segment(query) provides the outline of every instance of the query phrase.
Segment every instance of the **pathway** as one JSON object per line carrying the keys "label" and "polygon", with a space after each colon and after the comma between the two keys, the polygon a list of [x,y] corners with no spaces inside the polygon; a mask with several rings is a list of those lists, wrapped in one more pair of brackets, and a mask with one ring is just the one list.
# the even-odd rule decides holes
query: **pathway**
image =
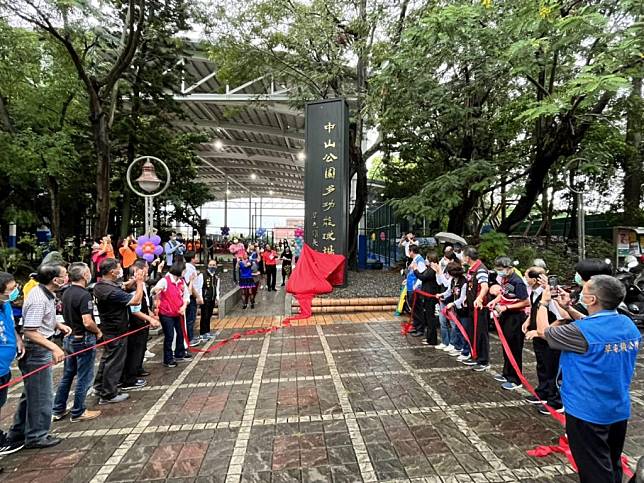
{"label": "pathway", "polygon": [[[555,441],[562,429],[548,417],[539,415],[518,393],[502,391],[489,373],[474,373],[442,352],[420,345],[420,340],[399,335],[399,321],[386,320],[386,313],[365,321],[365,314],[351,315],[326,316],[315,325],[289,327],[271,334],[243,338],[172,370],[154,363],[147,388],[134,392],[126,403],[105,408],[101,418],[87,423],[54,422],[54,430],[65,439],[62,444],[48,450],[25,450],[2,458],[3,481],[40,482],[166,481],[171,482],[321,482],[404,481],[409,482],[576,481],[571,468],[560,455],[538,460],[527,456],[525,450]],[[640,371],[634,384],[633,412],[625,449],[631,457],[644,454],[644,377]],[[217,322],[221,338],[262,319],[240,318]],[[3,411],[2,425],[5,430],[19,394],[14,391]],[[526,346],[525,358],[527,377],[534,380],[534,359]],[[499,342],[493,339],[493,363],[501,363]],[[280,319],[265,317],[264,323]]]}

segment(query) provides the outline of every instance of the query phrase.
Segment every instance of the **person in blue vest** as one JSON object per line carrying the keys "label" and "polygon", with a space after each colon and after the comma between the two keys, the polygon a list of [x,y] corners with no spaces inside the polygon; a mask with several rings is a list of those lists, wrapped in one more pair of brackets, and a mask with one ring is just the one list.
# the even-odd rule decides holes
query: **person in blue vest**
{"label": "person in blue vest", "polygon": [[550,348],[561,351],[560,363],[563,379],[560,391],[566,414],[566,430],[571,451],[579,470],[579,475],[581,483],[622,483],[621,456],[631,410],[629,390],[635,368],[641,336],[631,319],[618,313],[616,309],[625,296],[625,289],[619,281],[608,275],[594,275],[583,287],[579,301],[586,307],[589,315],[565,325],[551,326],[548,320],[548,309],[551,299],[551,293],[546,276],[541,274],[540,283],[544,289],[537,313],[537,334],[545,339]]}
{"label": "person in blue vest", "polygon": [[409,248],[410,267],[414,268],[408,268],[406,281],[407,289],[407,299],[410,309],[413,309],[413,331],[409,334],[415,337],[421,337],[425,335],[424,312],[422,301],[422,297],[417,297],[415,305],[413,292],[421,288],[422,283],[415,274],[415,271],[422,272],[426,271],[426,266],[424,258],[420,254],[419,246],[411,244]]}
{"label": "person in blue vest", "polygon": [[[12,274],[0,271],[0,386],[5,386],[11,379],[11,364],[15,358],[20,359],[24,354],[24,345],[21,337],[15,329],[14,320],[12,313],[11,302],[15,301],[20,295],[20,290]],[[0,455],[4,455],[12,453],[21,449],[24,445],[24,441],[16,442],[11,442],[7,437],[6,433],[0,430]],[[0,408],[6,404],[9,387],[3,387],[0,391]]]}

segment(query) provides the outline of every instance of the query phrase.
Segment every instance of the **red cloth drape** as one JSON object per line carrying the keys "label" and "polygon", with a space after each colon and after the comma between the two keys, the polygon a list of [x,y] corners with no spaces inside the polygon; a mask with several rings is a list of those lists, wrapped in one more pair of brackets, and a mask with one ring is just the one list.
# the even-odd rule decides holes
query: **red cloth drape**
{"label": "red cloth drape", "polygon": [[293,294],[300,304],[300,314],[289,318],[293,320],[304,319],[311,317],[311,300],[317,295],[331,292],[334,286],[343,284],[345,277],[345,268],[346,258],[342,255],[319,253],[304,243],[301,254],[286,286],[287,292]]}

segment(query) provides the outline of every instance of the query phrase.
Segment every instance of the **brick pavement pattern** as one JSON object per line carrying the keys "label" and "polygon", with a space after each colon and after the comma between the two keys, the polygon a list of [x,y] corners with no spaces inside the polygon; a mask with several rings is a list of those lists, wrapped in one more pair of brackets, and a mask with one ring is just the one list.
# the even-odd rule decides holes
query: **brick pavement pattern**
{"label": "brick pavement pattern", "polygon": [[[196,355],[191,362],[170,370],[159,363],[160,339],[152,341],[157,356],[148,363],[152,373],[145,388],[131,392],[128,402],[112,406],[101,406],[103,416],[87,423],[54,422],[54,432],[65,439],[60,445],[46,450],[24,450],[2,458],[2,482],[79,482],[156,481],[179,482],[345,482],[378,481],[435,482],[578,481],[562,455],[538,459],[527,456],[525,451],[541,444],[553,444],[563,431],[550,417],[541,415],[523,399],[526,393],[503,391],[489,373],[475,373],[446,354],[420,344],[420,339],[400,336],[399,322],[388,313],[320,315],[270,334],[239,339],[211,353]],[[640,356],[633,392],[633,410],[625,450],[631,461],[644,454],[644,365]],[[245,317],[215,322],[218,338],[227,337],[240,329],[270,326],[282,322],[280,317]],[[2,413],[3,430],[9,425],[21,387],[15,387]],[[526,377],[535,381],[535,363],[528,344],[524,353]],[[501,363],[500,343],[492,337],[492,363]],[[87,398],[90,407],[97,403],[95,397]]]}

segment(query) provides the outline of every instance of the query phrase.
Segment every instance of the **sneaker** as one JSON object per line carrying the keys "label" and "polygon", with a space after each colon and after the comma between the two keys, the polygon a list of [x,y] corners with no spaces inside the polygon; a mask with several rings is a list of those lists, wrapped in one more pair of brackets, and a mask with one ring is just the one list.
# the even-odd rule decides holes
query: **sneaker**
{"label": "sneaker", "polygon": [[450,345],[445,346],[442,350],[446,352],[450,352],[454,350],[454,346],[452,344],[448,344]]}
{"label": "sneaker", "polygon": [[215,338],[215,336],[212,332],[208,332],[208,333],[201,335],[202,340],[206,340],[204,341],[210,340],[214,338]]}
{"label": "sneaker", "polygon": [[250,307],[252,309],[256,308],[255,307],[255,303],[253,302],[251,302]]}
{"label": "sneaker", "polygon": [[479,365],[477,361],[475,361],[470,358],[470,359],[462,361],[463,364],[467,366],[475,366]]}
{"label": "sneaker", "polygon": [[72,416],[70,420],[71,420],[72,423],[77,422],[89,421],[98,417],[101,415],[101,411],[95,410],[97,411],[88,410],[86,409],[83,414],[77,417]]}
{"label": "sneaker", "polygon": [[176,360],[175,362],[174,360],[167,363],[163,363],[164,366],[170,368],[176,368],[177,366]]}
{"label": "sneaker", "polygon": [[175,357],[175,362],[184,362],[188,361],[192,359],[192,355],[187,353],[184,356],[180,357]]}
{"label": "sneaker", "polygon": [[440,343],[434,347],[437,349],[442,350],[446,348],[448,346],[444,345],[446,344]]}
{"label": "sneaker", "polygon": [[134,383],[132,384],[126,384],[122,385],[121,389],[124,391],[134,390],[142,388],[146,386],[148,382],[144,379],[136,379]]}
{"label": "sneaker", "polygon": [[535,405],[544,403],[546,401],[544,401],[537,397],[531,395],[525,398],[525,400],[531,404],[535,404]]}
{"label": "sneaker", "polygon": [[415,331],[410,332],[409,336],[410,335],[414,337],[420,337],[424,336],[424,333],[420,331],[415,330]]}
{"label": "sneaker", "polygon": [[243,304],[241,308],[244,309],[248,308],[247,307],[247,304]]}
{"label": "sneaker", "polygon": [[3,441],[0,444],[0,455],[6,455],[14,453],[22,449],[25,445],[25,441],[11,441],[3,437]]}
{"label": "sneaker", "polygon": [[138,377],[146,377],[151,375],[152,374],[148,371],[144,370],[137,374]]}
{"label": "sneaker", "polygon": [[456,360],[460,362],[462,362],[467,361],[471,359],[471,355],[467,354],[468,355],[460,354],[462,355],[458,356]]}
{"label": "sneaker", "polygon": [[491,365],[487,364],[478,364],[471,370],[478,372],[483,372],[489,369]]}
{"label": "sneaker", "polygon": [[522,385],[520,384],[516,384],[512,382],[504,382],[501,387],[506,390],[516,390],[522,387]]}
{"label": "sneaker", "polygon": [[199,337],[196,337],[191,340],[189,344],[190,347],[195,347],[201,344],[202,341],[201,340]]}
{"label": "sneaker", "polygon": [[110,399],[108,399],[100,398],[98,404],[101,405],[111,404],[123,402],[129,398],[129,394],[125,393],[122,393],[117,395]]}
{"label": "sneaker", "polygon": [[508,381],[507,380],[504,376],[500,374],[496,374],[494,377],[494,380],[498,382],[504,383]]}
{"label": "sneaker", "polygon": [[449,350],[448,355],[449,355],[453,357],[460,356],[462,356],[462,352],[459,350],[454,349],[450,351]]}
{"label": "sneaker", "polygon": [[64,413],[58,414],[53,414],[52,417],[53,421],[56,422],[60,421],[64,419],[70,414],[71,410],[68,409],[63,412]]}
{"label": "sneaker", "polygon": [[151,352],[148,350],[146,350],[144,357],[150,359],[155,357],[155,354]]}

